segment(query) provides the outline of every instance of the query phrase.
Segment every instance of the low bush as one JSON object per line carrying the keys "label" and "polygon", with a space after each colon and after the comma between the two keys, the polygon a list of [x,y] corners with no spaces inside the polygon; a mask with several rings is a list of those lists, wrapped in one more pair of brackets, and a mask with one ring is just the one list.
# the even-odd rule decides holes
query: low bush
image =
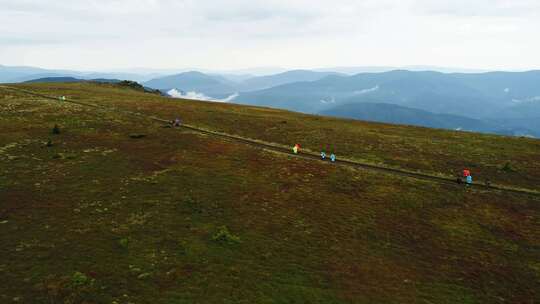
{"label": "low bush", "polygon": [[71,282],[73,286],[82,286],[88,284],[90,281],[90,279],[84,274],[80,272],[76,272],[72,275],[71,280]]}
{"label": "low bush", "polygon": [[507,172],[514,172],[516,171],[512,166],[510,162],[506,162],[504,166],[501,169],[502,171]]}
{"label": "low bush", "polygon": [[127,249],[129,245],[129,239],[127,238],[123,238],[119,240],[119,244],[122,248]]}
{"label": "low bush", "polygon": [[227,227],[228,226],[220,226],[215,234],[213,235],[212,240],[219,243],[233,244],[238,243],[240,242],[240,238],[237,236],[231,233]]}

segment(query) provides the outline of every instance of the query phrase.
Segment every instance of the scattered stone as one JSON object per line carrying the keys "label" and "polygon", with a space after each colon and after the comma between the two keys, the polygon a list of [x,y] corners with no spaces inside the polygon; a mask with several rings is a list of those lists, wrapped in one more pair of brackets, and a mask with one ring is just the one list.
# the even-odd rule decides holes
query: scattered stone
{"label": "scattered stone", "polygon": [[76,158],[76,154],[72,153],[57,153],[52,156],[53,159],[66,159],[71,160]]}
{"label": "scattered stone", "polygon": [[152,274],[148,273],[143,273],[137,276],[138,279],[143,279],[148,277]]}
{"label": "scattered stone", "polygon": [[0,224],[7,224],[8,222],[8,220],[2,220],[4,221],[0,221]]}

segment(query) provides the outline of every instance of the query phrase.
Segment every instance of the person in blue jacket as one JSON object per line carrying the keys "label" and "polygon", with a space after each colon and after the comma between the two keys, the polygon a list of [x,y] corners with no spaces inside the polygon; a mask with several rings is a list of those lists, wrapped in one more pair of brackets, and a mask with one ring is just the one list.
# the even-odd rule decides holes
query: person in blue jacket
{"label": "person in blue jacket", "polygon": [[472,176],[470,175],[469,174],[466,178],[467,186],[473,185],[472,184]]}
{"label": "person in blue jacket", "polygon": [[331,161],[334,162],[336,161],[336,157],[334,153],[333,152],[330,156]]}
{"label": "person in blue jacket", "polygon": [[326,159],[326,154],[323,150],[321,153],[321,159],[324,160]]}

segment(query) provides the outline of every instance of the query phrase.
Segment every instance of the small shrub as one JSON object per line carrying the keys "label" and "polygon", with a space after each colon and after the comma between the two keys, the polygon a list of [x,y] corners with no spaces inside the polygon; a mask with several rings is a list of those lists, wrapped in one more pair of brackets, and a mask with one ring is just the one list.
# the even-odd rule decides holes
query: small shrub
{"label": "small shrub", "polygon": [[240,242],[240,238],[238,236],[234,235],[228,230],[227,226],[220,226],[217,232],[213,235],[212,240],[221,243],[233,244],[238,243]]}
{"label": "small shrub", "polygon": [[505,172],[514,172],[516,171],[512,166],[510,162],[506,162],[504,166],[503,166],[501,170]]}
{"label": "small shrub", "polygon": [[59,126],[56,124],[55,124],[52,130],[52,134],[57,135],[61,133]]}
{"label": "small shrub", "polygon": [[127,249],[129,245],[129,239],[127,238],[123,238],[119,240],[119,244],[122,248]]}
{"label": "small shrub", "polygon": [[82,286],[88,284],[90,280],[86,275],[80,272],[76,272],[72,275],[71,282],[73,286]]}

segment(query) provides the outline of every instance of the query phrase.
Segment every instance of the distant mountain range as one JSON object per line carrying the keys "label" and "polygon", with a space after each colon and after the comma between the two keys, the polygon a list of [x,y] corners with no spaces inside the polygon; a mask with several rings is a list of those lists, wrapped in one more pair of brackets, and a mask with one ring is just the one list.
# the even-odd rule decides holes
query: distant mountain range
{"label": "distant mountain range", "polygon": [[387,103],[425,110],[436,113],[445,113],[480,118],[488,116],[493,113],[514,105],[517,101],[533,99],[540,94],[540,86],[534,84],[540,83],[540,72],[467,74],[447,74],[432,72],[393,71],[382,73],[367,73],[350,76],[329,76],[317,81],[292,83],[263,90],[240,94],[237,100],[245,103],[277,107],[285,107],[296,111],[316,113],[339,104],[367,102]]}
{"label": "distant mountain range", "polygon": [[353,103],[351,104],[343,104],[320,112],[321,115],[332,116],[379,122],[399,124],[458,130],[473,130],[487,132],[497,129],[495,125],[476,119],[456,115],[446,114],[437,114],[426,111],[391,104],[381,103]]}
{"label": "distant mountain range", "polygon": [[173,89],[179,89],[188,92],[201,92],[208,96],[215,98],[221,98],[228,94],[231,94],[236,91],[235,83],[219,75],[213,76],[193,71],[154,79],[144,83],[144,85],[155,89],[167,91]]}
{"label": "distant mountain range", "polygon": [[28,67],[6,66],[0,65],[0,83],[14,83],[23,82],[36,79],[54,77],[70,77],[82,79],[123,79],[137,81],[147,81],[158,74],[151,75],[147,75],[131,73],[117,72],[119,73],[111,72],[89,72],[69,70],[41,69],[43,68]]}
{"label": "distant mountain range", "polygon": [[340,75],[344,76],[346,75],[333,72],[319,72],[307,70],[294,70],[272,75],[255,77],[245,80],[239,83],[238,87],[238,91],[251,91],[265,89],[274,87],[290,83],[299,82],[307,82],[316,81],[326,77],[334,75],[336,76]]}
{"label": "distant mountain range", "polygon": [[71,77],[44,77],[46,78],[32,79],[34,80],[25,81],[25,83],[60,83],[58,82],[67,83],[81,82],[88,81],[94,82],[109,83],[118,83],[122,81],[123,80],[115,79],[106,79],[102,78],[92,79],[82,79]]}
{"label": "distant mountain range", "polygon": [[153,79],[144,83],[146,86],[163,90],[180,89],[184,91],[189,91],[200,92],[212,97],[218,98],[238,92],[246,92],[270,88],[285,84],[306,81],[315,81],[331,75],[343,75],[332,72],[318,72],[306,70],[294,70],[286,72],[267,76],[250,77],[246,79],[233,78],[229,75],[209,75],[194,71]]}
{"label": "distant mountain range", "polygon": [[[413,124],[443,128],[458,128],[476,131],[538,136],[540,129],[536,124],[530,124],[531,120],[540,119],[540,71],[522,72],[497,72],[476,74],[398,71],[380,73],[366,73],[350,76],[329,76],[317,81],[291,83],[262,90],[241,93],[234,101],[246,104],[281,108],[308,113],[321,113],[347,117],[375,120],[382,119],[372,108],[350,106],[356,104],[368,103],[375,104],[389,104],[410,109],[425,111],[411,116],[411,112],[395,109],[381,121]],[[457,117],[474,119],[477,121],[465,121],[454,127]],[[427,120],[428,113],[434,115]],[[450,117],[438,114],[455,115]]]}
{"label": "distant mountain range", "polygon": [[[311,70],[292,70],[264,76],[252,76],[249,70],[241,70],[242,74],[192,71],[160,76],[161,70],[138,69],[133,71],[152,73],[148,74],[132,74],[130,70],[117,73],[100,73],[42,69],[29,67],[10,67],[0,66],[0,82],[71,82],[91,80],[105,82],[113,82],[122,79],[138,80],[146,87],[160,90],[164,92],[171,91],[171,95],[180,97],[201,96],[199,98],[286,109],[301,112],[391,123],[416,125],[437,128],[456,129],[514,135],[540,137],[540,71],[475,73],[471,70],[458,70],[468,73],[446,73],[426,71],[429,67],[413,67],[409,70],[394,70],[390,67],[351,67]],[[456,70],[445,68],[436,68],[442,71],[451,72]],[[358,71],[373,71],[369,73],[349,74]]]}

